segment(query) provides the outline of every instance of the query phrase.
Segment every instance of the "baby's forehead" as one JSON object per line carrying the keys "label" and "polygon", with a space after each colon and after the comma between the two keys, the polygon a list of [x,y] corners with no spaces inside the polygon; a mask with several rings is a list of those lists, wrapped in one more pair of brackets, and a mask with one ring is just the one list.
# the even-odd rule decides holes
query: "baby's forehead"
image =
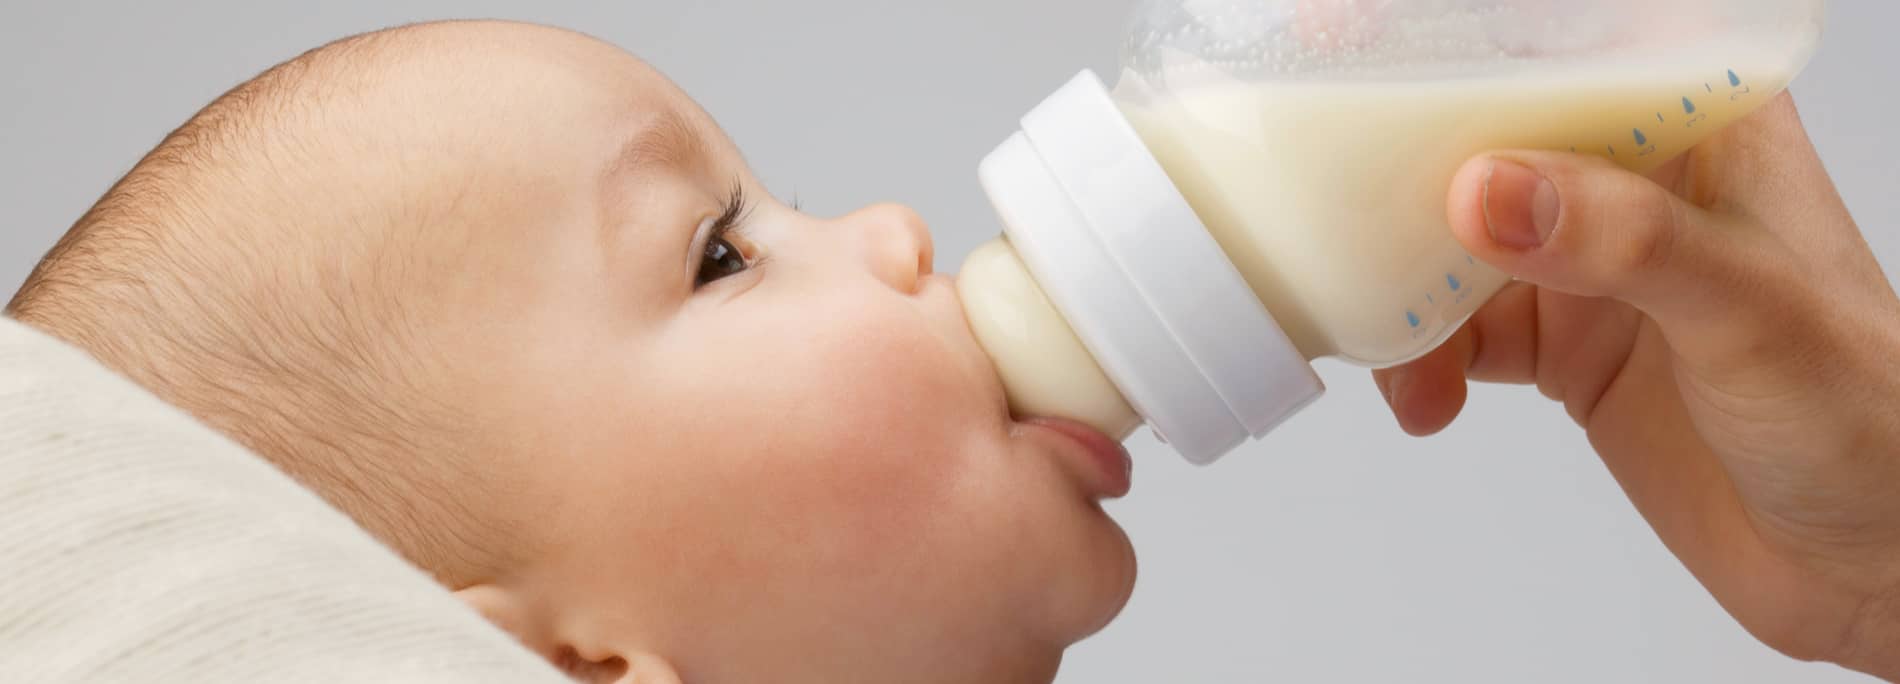
{"label": "baby's forehead", "polygon": [[610,127],[614,154],[607,170],[611,176],[665,173],[688,176],[723,175],[740,171],[744,165],[737,148],[715,121],[686,92],[653,67],[617,47],[602,45],[612,53],[595,53],[596,68],[583,83],[591,82],[592,95],[605,95],[600,99],[576,92],[575,96],[607,109],[601,113],[617,123]]}
{"label": "baby's forehead", "polygon": [[613,175],[664,172],[695,174],[712,171],[725,137],[703,116],[667,103],[657,104],[654,108],[640,116],[630,136],[621,147],[609,170]]}
{"label": "baby's forehead", "polygon": [[461,117],[488,120],[485,127],[499,124],[509,139],[530,151],[540,146],[603,145],[620,152],[615,159],[643,166],[662,165],[692,171],[701,162],[736,154],[736,149],[715,122],[687,93],[656,68],[618,45],[575,32],[527,25],[487,24],[460,28],[461,32],[500,31],[511,39],[499,46],[467,36],[455,41],[429,41],[442,68],[419,70],[427,82],[420,89],[443,88],[458,92],[437,99],[422,95],[429,108],[455,110],[466,106],[488,110],[492,117],[463,111]]}
{"label": "baby's forehead", "polygon": [[[661,182],[728,187],[733,177],[746,174],[743,157],[709,114],[664,74],[622,47],[581,34],[533,26],[487,25],[463,28],[458,32],[503,31],[513,38],[498,49],[465,35],[456,41],[430,41],[436,68],[416,71],[421,97],[402,99],[423,104],[422,116],[412,111],[398,118],[428,132],[460,127],[459,141],[473,151],[464,175],[474,182],[496,179],[518,188],[490,195],[501,201],[524,205],[544,199],[517,187],[530,178],[555,177],[586,183],[591,175],[601,186],[592,196],[617,205],[625,194],[639,194]],[[409,144],[427,139],[411,136]]]}

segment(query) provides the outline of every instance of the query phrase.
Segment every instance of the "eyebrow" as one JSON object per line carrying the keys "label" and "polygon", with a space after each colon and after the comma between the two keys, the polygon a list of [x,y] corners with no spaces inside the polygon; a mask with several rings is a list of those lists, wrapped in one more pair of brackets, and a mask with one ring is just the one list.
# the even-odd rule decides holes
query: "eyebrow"
{"label": "eyebrow", "polygon": [[[705,140],[694,125],[677,110],[667,108],[655,112],[621,148],[605,168],[600,177],[600,195],[610,207],[630,207],[624,196],[629,176],[668,171],[683,174],[702,172],[710,168],[711,156]],[[598,238],[603,249],[609,249],[617,241],[619,220],[602,220]]]}
{"label": "eyebrow", "polygon": [[690,122],[676,110],[664,109],[654,114],[644,127],[625,144],[608,170],[608,178],[659,168],[687,172],[703,169],[709,160],[708,150],[704,139]]}

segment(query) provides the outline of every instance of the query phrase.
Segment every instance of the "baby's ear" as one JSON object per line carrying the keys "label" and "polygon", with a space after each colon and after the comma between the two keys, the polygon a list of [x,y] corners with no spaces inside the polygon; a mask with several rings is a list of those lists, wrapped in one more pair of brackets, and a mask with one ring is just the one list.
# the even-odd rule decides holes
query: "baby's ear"
{"label": "baby's ear", "polygon": [[681,684],[681,678],[670,663],[660,657],[641,654],[626,659],[627,667],[623,675],[615,684]]}
{"label": "baby's ear", "polygon": [[590,647],[586,641],[570,641],[557,649],[555,664],[576,681],[592,684],[681,684],[681,678],[670,662],[655,654],[636,649]]}
{"label": "baby's ear", "polygon": [[545,618],[533,611],[533,606],[516,593],[495,585],[479,584],[454,591],[455,596],[479,613],[490,622],[515,637],[520,643],[544,657],[551,657],[558,649],[547,628]]}
{"label": "baby's ear", "polygon": [[603,634],[576,628],[560,629],[553,626],[552,615],[539,609],[539,604],[527,600],[520,594],[498,586],[483,584],[457,590],[454,594],[491,622],[509,633],[525,646],[539,654],[577,681],[589,684],[681,684],[681,678],[670,662],[663,657],[621,644]]}

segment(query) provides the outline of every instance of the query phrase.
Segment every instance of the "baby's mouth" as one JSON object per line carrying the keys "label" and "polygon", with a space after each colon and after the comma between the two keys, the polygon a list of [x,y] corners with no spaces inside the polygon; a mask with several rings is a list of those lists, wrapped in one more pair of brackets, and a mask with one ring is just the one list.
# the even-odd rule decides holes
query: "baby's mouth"
{"label": "baby's mouth", "polygon": [[[1132,463],[1126,450],[1119,442],[1097,429],[1078,421],[1064,418],[1019,415],[1012,412],[1009,416],[1019,429],[1045,441],[1064,468],[1074,474],[1093,498],[1118,498],[1127,494],[1131,485]],[[955,345],[966,350],[992,393],[997,404],[1006,410],[1010,409],[1002,381],[993,363],[970,327],[953,278],[942,274],[932,274],[920,289],[941,289],[946,302]]]}
{"label": "baby's mouth", "polygon": [[1076,421],[1056,418],[1028,418],[1017,421],[1024,429],[1054,436],[1058,443],[1053,445],[1058,457],[1076,474],[1092,497],[1103,499],[1121,498],[1130,491],[1132,484],[1132,460],[1127,450],[1119,443],[1095,429]]}

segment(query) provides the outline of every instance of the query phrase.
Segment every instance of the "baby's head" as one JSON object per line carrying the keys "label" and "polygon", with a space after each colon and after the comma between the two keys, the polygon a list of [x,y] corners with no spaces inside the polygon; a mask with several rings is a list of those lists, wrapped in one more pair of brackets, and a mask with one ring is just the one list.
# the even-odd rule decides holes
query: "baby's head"
{"label": "baby's head", "polygon": [[1012,420],[990,366],[967,330],[949,280],[931,273],[931,240],[915,214],[880,206],[835,219],[809,217],[768,197],[713,121],[661,75],[615,47],[560,30],[505,23],[451,23],[404,28],[341,41],[274,69],[219,100],[169,138],[91,210],[43,262],[9,308],[14,315],[69,340],[280,465],[535,649],[589,679],[676,672],[690,681],[1011,681],[1049,678],[1064,647],[1102,626],[1125,602],[1134,575],[1130,545],[1097,503],[1123,485],[1061,428]]}

